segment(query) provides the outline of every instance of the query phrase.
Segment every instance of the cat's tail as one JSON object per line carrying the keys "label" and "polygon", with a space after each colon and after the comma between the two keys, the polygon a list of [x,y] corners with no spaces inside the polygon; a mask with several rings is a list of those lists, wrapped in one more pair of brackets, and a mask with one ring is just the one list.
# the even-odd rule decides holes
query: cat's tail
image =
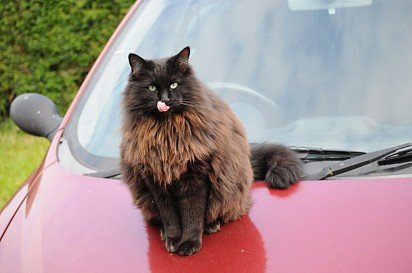
{"label": "cat's tail", "polygon": [[251,162],[254,176],[254,180],[265,180],[269,187],[280,189],[284,189],[300,180],[303,173],[303,169],[301,161],[292,150],[282,145],[261,143],[263,144],[251,144]]}

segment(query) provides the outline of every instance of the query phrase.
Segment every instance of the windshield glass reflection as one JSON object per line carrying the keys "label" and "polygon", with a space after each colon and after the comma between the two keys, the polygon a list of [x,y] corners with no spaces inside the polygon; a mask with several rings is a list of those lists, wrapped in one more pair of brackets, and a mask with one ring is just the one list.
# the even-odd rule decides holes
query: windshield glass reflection
{"label": "windshield glass reflection", "polygon": [[171,55],[188,45],[192,48],[191,62],[200,78],[220,94],[231,106],[242,120],[247,130],[250,142],[266,141],[295,146],[319,147],[327,149],[358,150],[367,152],[411,141],[412,131],[412,116],[410,112],[412,77],[412,34],[410,30],[412,23],[412,1],[375,1],[368,6],[337,9],[334,15],[325,10],[290,10],[287,1],[186,1],[158,1],[143,2],[119,39],[108,53],[87,91],[90,94],[81,111],[77,126],[78,142],[87,152],[98,156],[118,157],[121,92],[126,84],[129,68],[126,56],[132,51],[146,58],[157,58]]}

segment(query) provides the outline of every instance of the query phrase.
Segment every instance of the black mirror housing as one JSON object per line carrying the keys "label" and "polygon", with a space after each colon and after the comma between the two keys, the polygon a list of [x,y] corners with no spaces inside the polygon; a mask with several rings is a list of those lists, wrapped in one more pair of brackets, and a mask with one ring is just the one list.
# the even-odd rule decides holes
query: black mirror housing
{"label": "black mirror housing", "polygon": [[15,124],[22,130],[29,134],[36,136],[40,136],[48,138],[51,141],[62,120],[58,112],[58,110],[54,102],[47,97],[43,95],[35,93],[26,93],[18,96],[14,99],[10,107],[10,115]]}

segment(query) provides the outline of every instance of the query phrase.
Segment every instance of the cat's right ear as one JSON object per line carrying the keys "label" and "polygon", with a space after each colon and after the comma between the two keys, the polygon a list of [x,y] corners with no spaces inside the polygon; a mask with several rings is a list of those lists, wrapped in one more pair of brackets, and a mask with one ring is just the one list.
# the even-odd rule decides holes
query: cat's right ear
{"label": "cat's right ear", "polygon": [[131,53],[128,56],[129,63],[131,68],[133,72],[146,65],[147,64],[145,60],[141,57],[135,54]]}

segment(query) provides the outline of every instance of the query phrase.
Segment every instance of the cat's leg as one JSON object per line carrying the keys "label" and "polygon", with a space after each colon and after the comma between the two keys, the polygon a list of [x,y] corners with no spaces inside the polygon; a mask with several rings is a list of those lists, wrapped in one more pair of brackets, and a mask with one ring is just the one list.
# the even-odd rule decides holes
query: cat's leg
{"label": "cat's leg", "polygon": [[[210,184],[207,209],[206,214],[206,221],[204,229],[204,233],[211,234],[220,230],[220,226],[224,224],[238,219],[247,213],[252,204],[249,191],[252,181],[245,168],[243,168],[243,173],[241,171],[231,177],[223,176],[223,172],[219,172],[211,173],[209,178]],[[228,181],[235,181],[235,183],[228,183]]]}
{"label": "cat's leg", "polygon": [[206,222],[204,228],[204,232],[208,234],[213,234],[220,230],[221,225],[234,221],[245,215],[249,210],[252,204],[250,196],[248,191],[234,195],[230,196],[230,202],[223,202],[221,196],[212,190],[209,199],[206,215]]}
{"label": "cat's leg", "polygon": [[170,191],[162,187],[156,183],[152,182],[149,186],[151,192],[153,196],[155,205],[156,205],[162,224],[161,232],[161,236],[165,243],[166,249],[170,252],[176,252],[179,241],[180,243],[181,235],[180,216],[177,209],[177,205],[176,201],[174,197]]}
{"label": "cat's leg", "polygon": [[222,224],[223,224],[222,213],[222,204],[223,198],[224,197],[219,194],[217,194],[216,189],[214,189],[211,184],[209,187],[208,200],[207,204],[205,221],[204,228],[204,233],[208,234],[212,234],[215,233],[220,230],[221,223]]}
{"label": "cat's leg", "polygon": [[178,196],[178,202],[182,225],[182,234],[181,241],[178,247],[178,253],[181,255],[191,255],[200,250],[202,242],[202,238],[207,199],[207,184],[199,178],[192,178],[191,181],[182,181],[190,185],[185,191]]}

